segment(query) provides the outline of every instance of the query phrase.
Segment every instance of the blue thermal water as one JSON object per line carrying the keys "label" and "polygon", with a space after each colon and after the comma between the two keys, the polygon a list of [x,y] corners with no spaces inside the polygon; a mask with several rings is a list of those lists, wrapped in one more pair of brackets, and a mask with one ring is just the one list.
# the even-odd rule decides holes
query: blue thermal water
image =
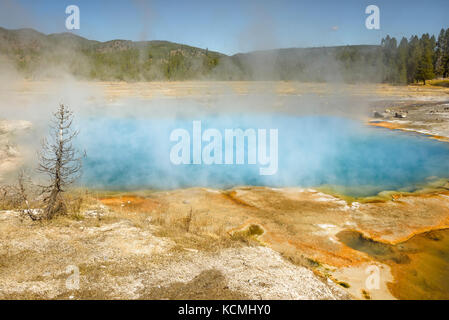
{"label": "blue thermal water", "polygon": [[[155,119],[100,117],[84,118],[80,124],[79,144],[87,153],[84,163],[83,184],[92,187],[114,189],[171,189],[197,186],[219,188],[228,188],[240,185],[251,185],[276,187],[295,186],[304,187],[337,186],[349,195],[362,196],[374,195],[383,190],[411,190],[433,178],[449,178],[449,144],[429,139],[420,135],[369,127],[351,119],[326,116],[291,116],[275,114],[241,115],[210,115],[193,118],[159,118]],[[217,129],[224,135],[224,129],[278,129],[278,169],[276,175],[264,176],[259,174],[260,164],[247,164],[247,151],[244,165],[204,165],[174,165],[170,160],[170,150],[176,143],[169,140],[171,131],[178,128],[187,129],[192,140],[192,120],[201,120],[202,131],[211,128]]]}

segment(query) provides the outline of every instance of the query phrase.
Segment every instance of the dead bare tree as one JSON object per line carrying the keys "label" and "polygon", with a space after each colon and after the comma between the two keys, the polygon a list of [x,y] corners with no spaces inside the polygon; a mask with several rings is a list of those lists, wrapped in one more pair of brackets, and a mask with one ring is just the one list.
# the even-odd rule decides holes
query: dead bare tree
{"label": "dead bare tree", "polygon": [[75,181],[79,176],[81,172],[81,158],[72,144],[73,139],[77,136],[78,132],[72,129],[73,113],[64,104],[60,104],[58,109],[53,115],[52,123],[50,126],[50,135],[48,139],[44,139],[39,157],[40,161],[38,171],[47,175],[49,179],[48,185],[41,186],[44,197],[44,218],[51,219],[56,215],[66,213],[67,209],[62,197],[66,187]]}
{"label": "dead bare tree", "polygon": [[25,170],[21,169],[18,174],[17,181],[17,192],[19,197],[22,204],[21,214],[24,216],[27,216],[33,220],[33,221],[40,220],[42,217],[37,214],[36,214],[35,210],[34,210],[30,208],[30,204],[28,198],[28,191],[26,186],[32,183],[29,177],[25,175]]}
{"label": "dead bare tree", "polygon": [[21,204],[21,200],[16,186],[12,185],[4,185],[0,186],[0,208],[3,209],[13,209],[18,208]]}
{"label": "dead bare tree", "polygon": [[185,219],[185,222],[186,232],[190,232],[190,228],[193,217],[193,210],[191,207],[189,214]]}

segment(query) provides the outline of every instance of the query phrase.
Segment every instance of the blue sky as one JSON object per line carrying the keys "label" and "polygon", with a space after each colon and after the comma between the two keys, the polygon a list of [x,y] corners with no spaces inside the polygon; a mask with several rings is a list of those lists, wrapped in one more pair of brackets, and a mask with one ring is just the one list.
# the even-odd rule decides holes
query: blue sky
{"label": "blue sky", "polygon": [[[312,1],[298,0],[249,0],[245,1],[229,0],[223,1],[203,0],[69,0],[0,0],[0,26],[11,29],[29,27],[47,33],[65,32],[65,7],[74,3],[80,7],[81,29],[75,33],[90,39],[105,41],[115,39],[144,40],[167,40],[210,49],[229,54],[254,50],[284,47],[302,47],[359,44],[378,44],[386,34],[399,37],[425,33],[438,34],[441,28],[449,28],[449,0],[368,0],[316,0]],[[369,30],[365,28],[365,8],[372,3],[380,8],[380,30]]]}

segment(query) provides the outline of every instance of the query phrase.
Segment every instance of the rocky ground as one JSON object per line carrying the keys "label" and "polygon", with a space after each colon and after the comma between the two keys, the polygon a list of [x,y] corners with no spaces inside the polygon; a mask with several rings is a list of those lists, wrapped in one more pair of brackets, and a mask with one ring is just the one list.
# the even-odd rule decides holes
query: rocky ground
{"label": "rocky ground", "polygon": [[[150,215],[141,214],[136,218],[130,211],[120,213],[109,210],[101,205],[97,205],[79,215],[63,217],[51,222],[33,223],[14,211],[0,211],[0,299],[18,298],[23,299],[344,299],[350,296],[333,282],[319,277],[307,268],[290,263],[274,250],[259,244],[249,245],[237,240],[221,241],[215,237],[206,236],[198,232],[188,232],[176,229],[176,242],[171,236],[162,236],[164,227],[151,222]],[[75,277],[79,275],[79,282],[74,281]]]}
{"label": "rocky ground", "polygon": [[[391,193],[380,198],[349,202],[313,189],[288,188],[280,189],[249,187],[232,189],[225,191],[199,188],[160,192],[142,192],[138,194],[88,194],[88,199],[79,212],[48,222],[33,222],[16,211],[0,211],[0,298],[141,299],[206,299],[210,298],[289,299],[393,299],[392,290],[408,282],[410,264],[405,262],[420,256],[420,249],[394,253],[411,239],[432,230],[442,230],[449,227],[449,184],[439,189],[434,191],[426,190],[412,194]],[[374,289],[367,287],[367,271],[374,266],[379,270],[379,287]],[[79,287],[74,289],[67,285],[74,268],[79,271]],[[424,293],[428,295],[433,285],[429,283]],[[423,271],[418,267],[412,269],[416,272]],[[397,295],[405,295],[397,288]]]}
{"label": "rocky ground", "polygon": [[443,101],[441,98],[436,101],[378,101],[373,111],[373,118],[370,122],[371,125],[379,126],[394,129],[398,129],[408,131],[412,131],[428,135],[437,139],[445,141],[449,141],[449,99]]}

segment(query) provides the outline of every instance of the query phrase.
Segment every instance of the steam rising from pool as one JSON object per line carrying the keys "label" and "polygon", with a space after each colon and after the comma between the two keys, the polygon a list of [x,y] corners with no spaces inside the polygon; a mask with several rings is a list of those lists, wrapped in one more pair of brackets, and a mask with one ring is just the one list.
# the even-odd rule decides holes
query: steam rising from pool
{"label": "steam rising from pool", "polygon": [[[110,117],[85,117],[80,124],[81,131],[78,140],[87,153],[84,163],[83,183],[90,187],[113,189],[169,189],[199,186],[203,187],[228,188],[240,185],[251,185],[277,187],[295,186],[306,187],[317,187],[327,185],[343,187],[346,194],[357,196],[370,196],[384,190],[413,190],[420,184],[437,177],[449,178],[449,147],[447,143],[432,140],[422,136],[367,127],[354,120],[332,116],[290,116],[270,113],[262,114],[240,115],[202,115],[195,118],[171,118],[160,116],[156,118]],[[246,159],[244,165],[173,165],[170,160],[170,150],[174,143],[169,140],[171,131],[180,127],[192,133],[192,120],[201,120],[203,129],[214,128],[223,131],[228,128],[255,129],[278,129],[279,143],[279,165],[277,173],[271,176],[260,176],[258,165],[248,165]]]}

